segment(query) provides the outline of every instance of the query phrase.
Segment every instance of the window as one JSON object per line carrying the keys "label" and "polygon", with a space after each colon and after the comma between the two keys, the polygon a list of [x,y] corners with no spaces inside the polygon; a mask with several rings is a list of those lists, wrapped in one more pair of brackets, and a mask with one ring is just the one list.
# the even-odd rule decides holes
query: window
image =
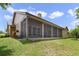
{"label": "window", "polygon": [[51,26],[50,26],[46,24],[44,27],[44,37],[51,37]]}
{"label": "window", "polygon": [[36,28],[34,27],[32,28],[33,30],[32,34],[35,35],[36,35]]}
{"label": "window", "polygon": [[29,26],[29,35],[32,37],[37,37],[41,36],[41,28],[37,26]]}
{"label": "window", "polygon": [[53,28],[53,37],[57,37],[57,28]]}
{"label": "window", "polygon": [[58,37],[62,37],[62,30],[60,29],[58,29]]}

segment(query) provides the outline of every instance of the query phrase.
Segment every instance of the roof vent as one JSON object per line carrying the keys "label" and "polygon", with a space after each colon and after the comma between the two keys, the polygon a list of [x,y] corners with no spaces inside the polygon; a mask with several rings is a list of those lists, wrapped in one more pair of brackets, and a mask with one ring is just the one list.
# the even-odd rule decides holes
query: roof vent
{"label": "roof vent", "polygon": [[41,13],[38,13],[37,16],[41,18],[42,17]]}

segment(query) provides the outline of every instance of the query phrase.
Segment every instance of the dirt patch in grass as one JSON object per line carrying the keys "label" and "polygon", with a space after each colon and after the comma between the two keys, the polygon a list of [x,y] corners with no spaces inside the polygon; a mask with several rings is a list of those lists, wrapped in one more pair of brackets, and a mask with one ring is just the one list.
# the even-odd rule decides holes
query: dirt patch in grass
{"label": "dirt patch in grass", "polygon": [[69,56],[70,55],[71,57],[72,53],[71,48],[68,47],[63,45],[53,44],[48,44],[46,47],[45,45],[43,51],[46,56],[66,56],[64,55]]}

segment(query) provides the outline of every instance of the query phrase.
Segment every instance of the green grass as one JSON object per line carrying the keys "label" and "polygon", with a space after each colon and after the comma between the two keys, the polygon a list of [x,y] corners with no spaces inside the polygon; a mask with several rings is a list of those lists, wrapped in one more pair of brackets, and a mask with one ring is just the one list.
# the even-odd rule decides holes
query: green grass
{"label": "green grass", "polygon": [[1,36],[5,36],[5,34],[3,33],[1,34],[0,35]]}
{"label": "green grass", "polygon": [[6,55],[10,56],[8,55],[17,56],[52,56],[50,55],[55,56],[79,56],[79,41],[77,40],[71,40],[70,38],[68,39],[51,40],[47,40],[41,41],[36,41],[22,40],[24,41],[20,40],[22,41],[16,39],[10,38],[0,38],[0,54],[1,56],[5,55],[8,56]]}

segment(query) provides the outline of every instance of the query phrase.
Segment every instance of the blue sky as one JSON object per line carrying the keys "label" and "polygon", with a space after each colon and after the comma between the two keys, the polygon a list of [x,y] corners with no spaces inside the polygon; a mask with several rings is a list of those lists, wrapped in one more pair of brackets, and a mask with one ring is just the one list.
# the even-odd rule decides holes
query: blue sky
{"label": "blue sky", "polygon": [[45,4],[38,3],[40,4],[36,3],[29,4],[25,3],[25,4],[20,3],[16,3],[18,4],[13,4],[5,10],[3,10],[0,6],[0,30],[5,31],[6,30],[7,22],[10,24],[12,20],[14,10],[15,11],[21,11],[28,12],[34,15],[38,15],[36,14],[41,13],[42,14],[42,18],[43,18],[58,25],[63,27],[67,26],[69,29],[73,29],[75,26],[75,24],[78,25],[79,21],[75,19],[76,15],[75,17],[75,9],[79,7],[79,4],[75,3],[69,3],[71,4],[65,3],[43,3]]}

